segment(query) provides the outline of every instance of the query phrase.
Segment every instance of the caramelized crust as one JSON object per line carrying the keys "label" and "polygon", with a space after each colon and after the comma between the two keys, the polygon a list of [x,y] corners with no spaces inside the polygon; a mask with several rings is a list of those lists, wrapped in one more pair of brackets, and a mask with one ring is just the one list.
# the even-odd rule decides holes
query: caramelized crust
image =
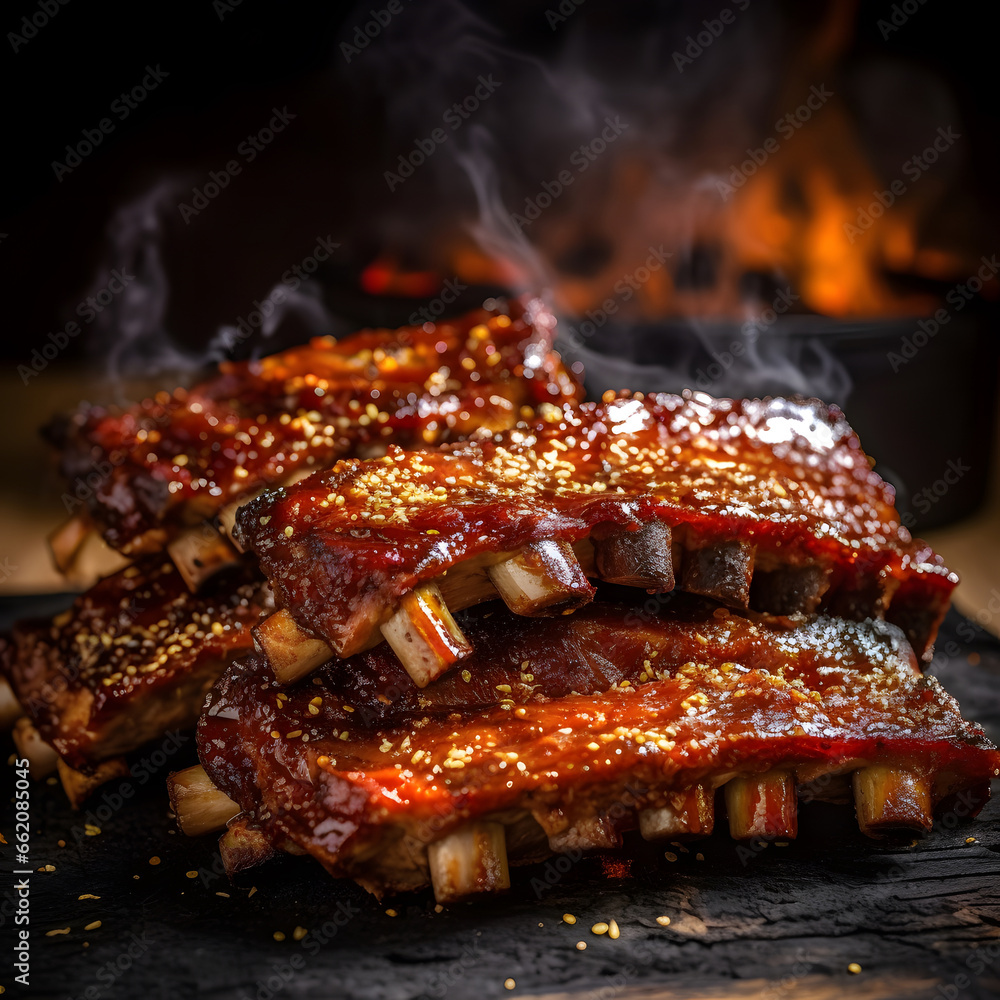
{"label": "caramelized crust", "polygon": [[[607,546],[609,534],[644,531],[655,521],[668,526],[665,545],[673,544],[677,584],[743,608],[756,594],[762,611],[814,610],[820,602],[844,617],[892,616],[895,609],[920,655],[931,645],[957,579],[931,550],[912,540],[894,510],[892,489],[878,477],[840,410],[815,401],[716,399],[702,394],[606,397],[604,402],[546,407],[537,420],[506,433],[430,451],[390,450],[383,458],[340,461],[332,470],[256,498],[237,514],[236,536],[258,555],[278,599],[302,628],[345,657],[370,644],[403,595],[421,582],[437,579],[443,591],[456,567],[488,564],[547,539]],[[611,579],[629,580],[617,559],[602,558],[585,568],[590,576],[611,565]],[[668,561],[647,587],[669,589],[673,581]],[[762,574],[759,588],[750,583],[755,569]]]}
{"label": "caramelized crust", "polygon": [[309,679],[283,691],[256,654],[233,665],[214,688],[199,726],[199,755],[211,779],[276,846],[289,844],[313,854],[334,874],[354,877],[375,891],[416,888],[428,884],[427,846],[472,822],[503,823],[511,863],[537,859],[540,851],[610,843],[636,822],[636,813],[708,797],[708,816],[693,831],[711,832],[711,793],[734,777],[778,773],[823,789],[823,779],[877,766],[922,776],[934,805],[965,788],[986,800],[991,777],[1000,773],[1000,754],[932,677],[923,677],[899,628],[877,621],[750,619],[677,598],[662,618],[614,604],[594,603],[570,618],[526,620],[497,604],[483,605],[462,624],[478,650],[465,665],[418,692],[385,645],[351,658],[346,670],[330,662]]}
{"label": "caramelized crust", "polygon": [[453,322],[362,332],[339,341],[327,337],[252,363],[223,363],[214,377],[189,389],[162,393],[124,411],[92,407],[82,409],[67,425],[50,431],[62,450],[62,470],[67,479],[102,477],[89,502],[91,514],[109,544],[128,555],[160,549],[179,526],[199,523],[228,502],[308,468],[325,467],[341,456],[382,451],[387,440],[412,446],[458,438],[481,428],[496,430],[512,427],[524,407],[579,398],[579,387],[552,351],[554,319],[537,300],[513,304],[509,314],[479,309]]}
{"label": "caramelized crust", "polygon": [[252,649],[251,628],[270,603],[267,588],[252,569],[243,565],[204,597],[193,596],[170,561],[155,555],[105,579],[76,599],[71,608],[50,620],[19,621],[4,642],[2,665],[22,708],[41,734],[73,769],[89,770],[101,761],[128,752],[172,729],[194,725],[209,688],[230,661]]}

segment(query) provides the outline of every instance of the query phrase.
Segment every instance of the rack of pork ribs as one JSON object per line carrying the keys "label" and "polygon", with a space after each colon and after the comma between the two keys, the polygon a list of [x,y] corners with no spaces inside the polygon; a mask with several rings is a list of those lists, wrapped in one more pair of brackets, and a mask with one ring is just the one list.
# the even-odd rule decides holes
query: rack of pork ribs
{"label": "rack of pork ribs", "polygon": [[96,532],[109,546],[130,557],[166,548],[193,589],[237,556],[226,536],[236,507],[255,492],[329,466],[341,456],[381,454],[389,442],[408,447],[458,439],[475,431],[508,429],[532,407],[578,399],[581,389],[552,350],[555,320],[539,300],[512,300],[507,311],[479,309],[453,321],[394,330],[366,330],[338,341],[328,336],[257,361],[221,364],[214,376],[190,389],[162,393],[124,410],[85,405],[73,417],[53,423],[47,434],[61,451],[61,470],[68,482],[88,488],[66,492],[67,505],[82,508],[50,538],[57,564],[65,571]]}
{"label": "rack of pork ribs", "polygon": [[[1000,755],[936,682],[920,673],[957,578],[900,526],[891,498],[839,411],[813,401],[730,401],[702,396],[609,396],[601,403],[555,407],[517,429],[434,450],[390,450],[381,458],[340,462],[330,471],[256,498],[238,511],[234,536],[259,559],[281,609],[255,628],[256,653],[233,664],[213,690],[199,724],[200,765],[170,777],[171,798],[182,829],[193,835],[225,827],[219,850],[233,874],[281,850],[315,855],[332,874],[350,876],[378,894],[432,885],[439,902],[508,886],[509,864],[535,861],[554,851],[615,847],[629,827],[651,840],[709,835],[721,787],[731,834],[737,839],[795,837],[798,791],[836,801],[853,798],[861,831],[870,835],[931,827],[933,813],[960,792],[985,803]],[[594,581],[657,593],[616,604],[594,599]]]}
{"label": "rack of pork ribs", "polygon": [[540,408],[578,398],[580,389],[552,349],[554,319],[537,300],[511,301],[508,311],[480,309],[452,322],[363,332],[336,342],[328,337],[252,363],[220,365],[217,375],[192,389],[160,394],[125,411],[86,407],[52,434],[62,447],[62,472],[89,485],[97,475],[86,514],[77,515],[50,538],[57,565],[65,571],[96,531],[134,562],[94,585],[65,613],[47,621],[21,622],[0,643],[0,724],[16,724],[15,737],[37,775],[58,767],[74,804],[100,783],[124,772],[123,755],[173,728],[193,725],[208,687],[233,656],[251,649],[251,626],[273,604],[251,557],[241,555],[225,536],[236,507],[255,492],[352,454],[379,454],[389,442],[431,445],[482,430],[503,431]]}
{"label": "rack of pork ribs", "polygon": [[675,594],[659,612],[599,599],[568,617],[528,619],[493,601],[465,614],[464,630],[475,650],[463,664],[419,690],[386,643],[342,661],[335,658],[289,688],[281,686],[263,656],[252,654],[234,663],[214,688],[198,727],[200,766],[171,775],[171,798],[182,829],[193,835],[224,827],[220,854],[232,875],[280,851],[313,854],[333,875],[351,877],[376,894],[432,886],[439,903],[509,887],[509,865],[535,862],[554,852],[618,847],[624,832],[636,828],[646,840],[674,840],[711,835],[720,797],[734,839],[795,838],[798,796],[854,804],[861,830],[871,836],[931,828],[933,812],[961,794],[980,805],[988,799],[991,777],[1000,774],[1000,754],[931,676],[924,676],[900,628],[876,619],[855,622],[824,615],[782,617],[737,613],[708,600]]}
{"label": "rack of pork ribs", "polygon": [[473,650],[451,613],[499,595],[516,615],[563,615],[587,604],[595,594],[591,578],[661,593],[677,588],[741,609],[780,614],[823,612],[848,619],[884,618],[900,626],[919,656],[927,656],[958,579],[931,550],[900,526],[891,489],[879,478],[839,409],[814,401],[714,399],[703,394],[634,396],[607,394],[603,402],[555,406],[515,429],[432,450],[390,450],[378,459],[340,461],[329,471],[262,495],[238,509],[233,536],[257,556],[280,610],[255,628],[256,640],[282,682],[294,681],[333,655],[346,658],[386,638],[418,686],[425,685]]}

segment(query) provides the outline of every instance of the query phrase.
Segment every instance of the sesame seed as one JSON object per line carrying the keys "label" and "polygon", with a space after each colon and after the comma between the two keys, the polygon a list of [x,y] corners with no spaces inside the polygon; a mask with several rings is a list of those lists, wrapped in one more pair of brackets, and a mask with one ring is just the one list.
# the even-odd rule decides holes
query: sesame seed
{"label": "sesame seed", "polygon": [[598,922],[593,925],[591,929],[592,933],[596,935],[603,935],[607,933],[609,929],[609,924],[605,922]]}
{"label": "sesame seed", "polygon": [[568,913],[564,913],[562,917],[563,922],[567,924],[572,925],[576,923],[577,919],[574,914]]}
{"label": "sesame seed", "polygon": [[199,873],[197,870],[191,870],[186,872],[186,878],[193,879],[198,877]]}
{"label": "sesame seed", "polygon": [[586,942],[581,940],[577,942],[575,946],[578,951],[586,950],[587,946]]}
{"label": "sesame seed", "polygon": [[663,915],[665,916],[658,916],[656,919],[657,924],[664,927],[669,926],[671,922],[671,917]]}
{"label": "sesame seed", "polygon": [[513,990],[516,986],[516,981],[512,978],[507,978],[504,982],[505,989],[509,990]]}
{"label": "sesame seed", "polygon": [[84,929],[88,931],[96,929],[102,926],[102,920],[98,919],[86,925]]}
{"label": "sesame seed", "polygon": [[280,942],[285,940],[286,936],[282,931],[275,931],[273,935],[274,940]]}
{"label": "sesame seed", "polygon": [[852,974],[858,974],[862,971],[862,967],[857,963],[851,962],[847,967],[848,972]]}
{"label": "sesame seed", "polygon": [[608,936],[612,939],[618,939],[620,936],[620,930],[617,923],[613,918],[609,922]]}

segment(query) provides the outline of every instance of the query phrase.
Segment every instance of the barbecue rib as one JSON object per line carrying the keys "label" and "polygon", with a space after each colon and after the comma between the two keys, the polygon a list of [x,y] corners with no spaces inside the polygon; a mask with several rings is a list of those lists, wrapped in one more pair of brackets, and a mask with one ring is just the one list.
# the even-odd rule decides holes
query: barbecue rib
{"label": "barbecue rib", "polygon": [[348,460],[299,484],[262,495],[239,510],[235,533],[241,544],[256,553],[283,610],[258,628],[258,638],[280,680],[292,681],[331,655],[349,656],[386,637],[421,686],[470,652],[448,613],[500,594],[514,612],[531,615],[566,614],[593,597],[587,576],[662,592],[677,586],[731,605],[774,613],[811,613],[820,608],[849,619],[884,616],[902,626],[920,656],[928,652],[957,579],[933,552],[900,527],[891,489],[877,476],[840,410],[812,400],[718,400],[691,393],[681,396],[606,396],[604,403],[545,407],[537,419],[513,431],[431,451],[399,451],[369,461]]}
{"label": "barbecue rib", "polygon": [[[452,439],[482,428],[496,430],[511,427],[526,406],[579,399],[579,387],[551,349],[555,320],[539,301],[513,302],[509,314],[481,309],[452,322],[362,332],[338,342],[326,337],[256,362],[222,364],[217,375],[189,390],[162,393],[124,411],[89,406],[49,431],[62,453],[61,470],[69,481],[100,481],[89,497],[87,514],[111,546],[129,555],[159,550],[185,528],[211,518],[232,501],[305,470],[328,466],[341,455],[381,453],[388,440],[412,446]],[[85,535],[87,524],[61,538],[67,545]],[[67,504],[84,505],[69,492]]]}
{"label": "barbecue rib", "polygon": [[730,832],[736,838],[792,838],[796,831],[796,787],[809,786],[813,797],[842,800],[852,783],[861,830],[873,836],[898,828],[929,829],[933,810],[961,791],[982,805],[1000,768],[1000,754],[932,677],[923,677],[900,629],[882,621],[849,622],[824,616],[800,620],[741,616],[680,594],[662,616],[599,601],[570,617],[534,621],[517,617],[498,603],[476,609],[463,627],[476,648],[463,671],[450,673],[422,691],[414,688],[396,657],[383,644],[342,664],[330,663],[291,689],[281,689],[260,656],[252,655],[230,667],[213,690],[198,727],[201,768],[173,776],[178,814],[242,816],[228,833],[230,868],[265,857],[275,847],[314,854],[333,875],[352,877],[375,893],[433,886],[440,901],[505,886],[507,866],[566,850],[618,846],[623,831],[637,826],[647,840],[709,834],[713,828],[715,791],[723,785]]}
{"label": "barbecue rib", "polygon": [[148,557],[101,582],[77,598],[72,607],[51,620],[19,621],[2,643],[0,663],[29,722],[74,771],[94,772],[103,762],[127,753],[173,729],[194,725],[208,689],[230,661],[252,648],[251,629],[269,603],[269,591],[252,569],[244,566],[218,581],[212,595],[193,596],[170,561],[161,555]]}

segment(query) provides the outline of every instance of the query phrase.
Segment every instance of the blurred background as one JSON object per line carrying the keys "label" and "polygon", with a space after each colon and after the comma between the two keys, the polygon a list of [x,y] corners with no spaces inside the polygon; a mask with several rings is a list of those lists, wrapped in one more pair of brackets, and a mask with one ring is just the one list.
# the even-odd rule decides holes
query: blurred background
{"label": "blurred background", "polygon": [[964,579],[955,603],[986,627],[1000,631],[1000,516],[996,502],[997,316],[1000,300],[1000,197],[995,180],[999,140],[991,34],[977,11],[924,2],[732,0],[698,4],[584,0],[494,3],[450,0],[371,0],[359,5],[283,6],[240,0],[87,6],[18,0],[4,12],[6,125],[0,248],[5,307],[2,339],[3,486],[0,495],[0,589],[18,594],[66,588],[49,564],[43,538],[66,514],[62,487],[38,428],[84,401],[122,401],[192,381],[218,360],[265,354],[314,335],[452,316],[495,295],[544,292],[560,317],[565,355],[584,366],[588,389],[702,390],[718,395],[801,393],[841,404],[896,493],[905,524],[929,538]]}

